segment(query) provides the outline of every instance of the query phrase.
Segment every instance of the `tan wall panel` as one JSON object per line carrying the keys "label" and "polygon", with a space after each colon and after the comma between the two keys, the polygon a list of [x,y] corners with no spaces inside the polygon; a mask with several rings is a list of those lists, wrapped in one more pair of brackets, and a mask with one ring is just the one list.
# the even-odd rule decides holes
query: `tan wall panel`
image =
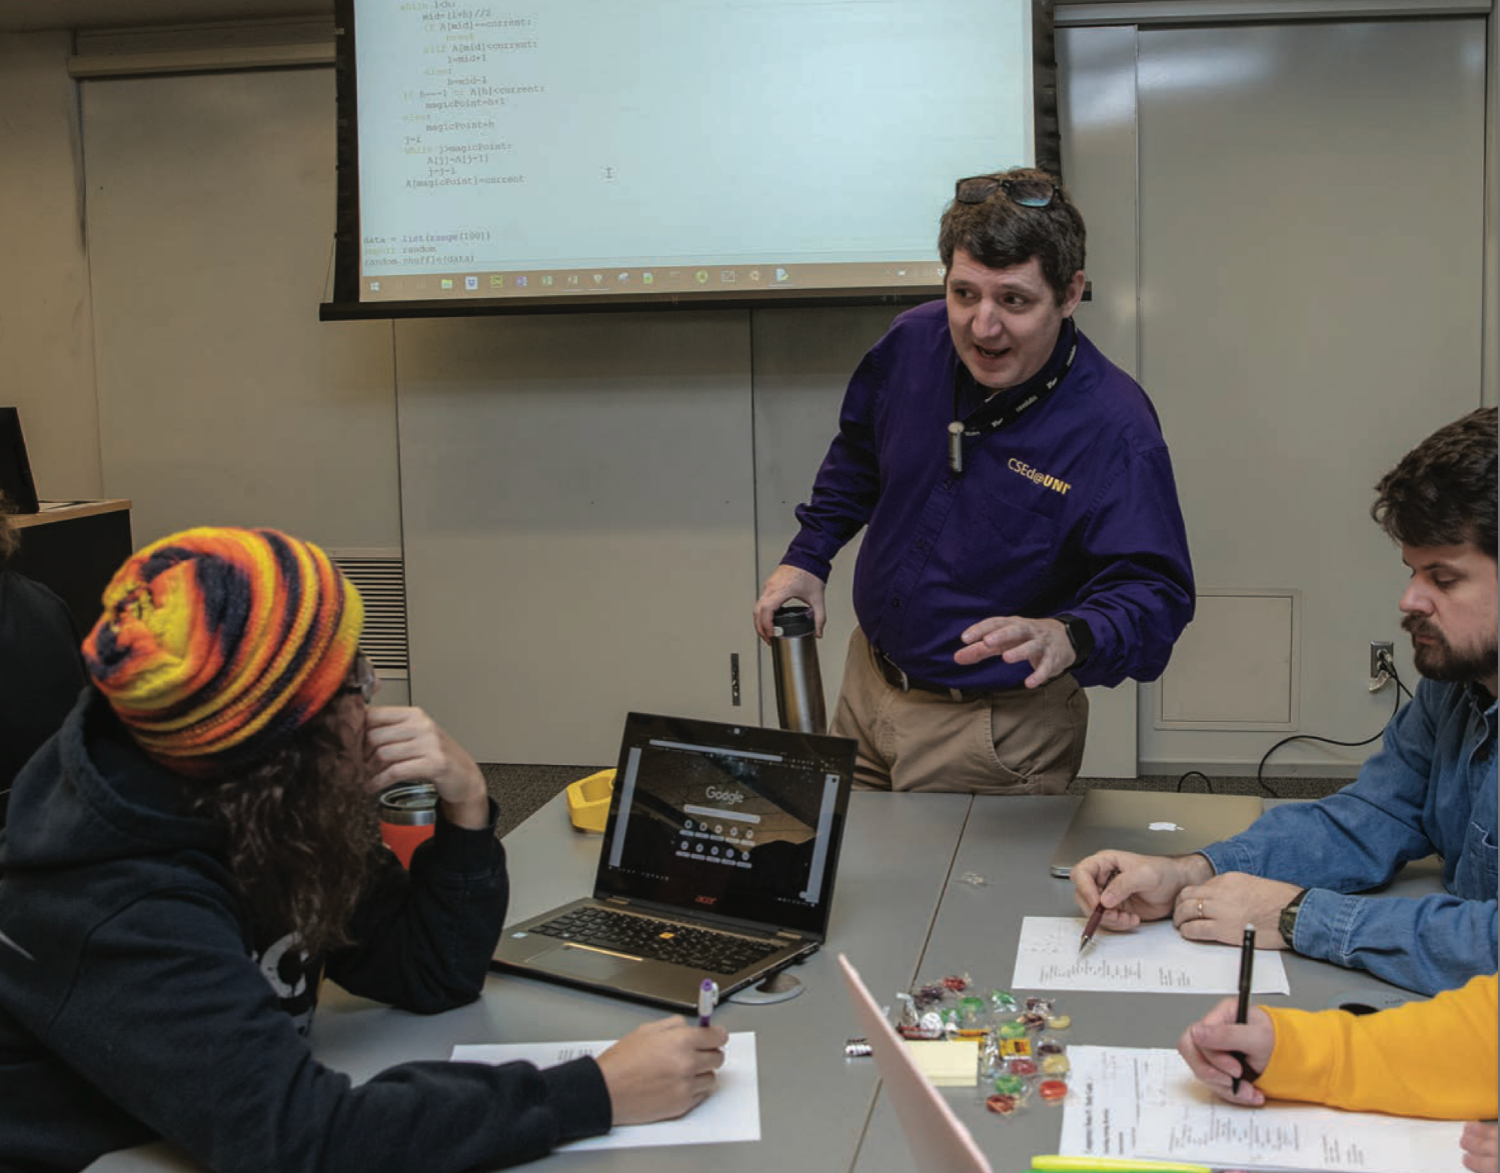
{"label": "tan wall panel", "polygon": [[[1060,28],[1057,38],[1060,111],[1064,130],[1063,151],[1064,180],[1083,213],[1088,229],[1086,269],[1091,285],[1091,300],[1080,307],[1076,317],[1081,328],[1111,361],[1138,378],[1138,286],[1136,30],[1129,28]],[[1133,778],[1137,773],[1138,685],[1128,680],[1117,687],[1089,689],[1089,730],[1081,776]],[[1171,442],[1170,420],[1163,423]]]}
{"label": "tan wall panel", "polygon": [[72,39],[64,32],[0,36],[0,261],[0,404],[19,408],[37,489],[45,500],[98,498],[103,493],[94,387],[94,360],[76,88],[65,70]]}
{"label": "tan wall panel", "polygon": [[[625,714],[632,708],[713,719],[758,721],[753,627],[753,503],[747,315],[739,313],[581,315],[401,323],[398,329],[402,489],[406,531],[412,696],[441,719],[481,761],[613,765]],[[736,653],[742,668],[741,705],[731,703],[729,664]]]}
{"label": "tan wall panel", "polygon": [[[899,310],[876,308],[759,311],[753,315],[755,378],[754,397],[757,566],[757,588],[775,568],[798,529],[793,509],[808,500],[817,470],[837,432],[839,412],[848,380],[866,351],[879,339]],[[861,539],[857,537],[838,556],[824,594],[828,615],[818,657],[830,721],[842,678],[848,639],[856,624],[852,603],[852,579]],[[771,654],[763,647],[760,654],[762,703],[765,723],[776,724],[777,716]]]}
{"label": "tan wall panel", "polygon": [[[1415,683],[1396,605],[1405,578],[1397,553],[1367,517],[1373,483],[1399,456],[1437,427],[1480,404],[1485,26],[1481,19],[1140,31],[1141,372],[1168,424],[1198,580],[1223,588],[1296,588],[1304,598],[1301,731],[1352,741],[1376,732],[1391,711],[1387,696],[1367,693],[1369,641],[1395,641],[1404,677]],[[1275,738],[1263,734],[1142,730],[1142,759],[1166,762],[1254,762]],[[1296,744],[1279,751],[1277,764],[1357,762],[1372,750]]]}
{"label": "tan wall panel", "polygon": [[89,185],[89,223],[104,480],[109,494],[134,499],[134,536],[142,542],[194,523],[272,525],[333,547],[389,547],[401,544],[389,323],[319,323],[317,315],[332,252],[334,206],[333,79],[329,69],[89,81],[82,86]]}

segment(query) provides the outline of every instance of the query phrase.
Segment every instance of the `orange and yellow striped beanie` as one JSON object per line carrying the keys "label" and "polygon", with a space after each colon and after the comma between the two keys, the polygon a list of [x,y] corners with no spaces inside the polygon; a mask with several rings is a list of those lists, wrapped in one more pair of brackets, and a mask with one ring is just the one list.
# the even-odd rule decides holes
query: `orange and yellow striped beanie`
{"label": "orange and yellow striped beanie", "polygon": [[120,568],[103,594],[104,612],[83,644],[86,664],[94,682],[144,751],[173,771],[192,777],[211,777],[260,758],[279,747],[333,698],[350,671],[364,619],[361,595],[319,547],[271,529],[201,527],[163,538],[139,550]]}

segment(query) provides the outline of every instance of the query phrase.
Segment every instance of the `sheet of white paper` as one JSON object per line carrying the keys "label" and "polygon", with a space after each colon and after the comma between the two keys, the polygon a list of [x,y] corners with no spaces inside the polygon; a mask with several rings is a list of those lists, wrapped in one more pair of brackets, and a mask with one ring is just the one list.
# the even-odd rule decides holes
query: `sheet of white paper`
{"label": "sheet of white paper", "polygon": [[1255,1110],[1221,1102],[1199,1082],[1175,1050],[1069,1046],[1071,1069],[1059,1151],[1064,1155],[1154,1158],[1255,1170],[1307,1170],[1340,1173],[1463,1173],[1458,1141],[1462,1124],[1339,1111],[1319,1106],[1275,1103]]}
{"label": "sheet of white paper", "polygon": [[[1113,933],[1101,929],[1080,956],[1078,946],[1085,918],[1025,917],[1020,935],[1012,985],[1018,989],[1234,994],[1238,989],[1240,949],[1236,946],[1184,940],[1170,921],[1151,922],[1131,932]],[[1282,957],[1278,951],[1256,950],[1251,990],[1257,994],[1290,993]]]}
{"label": "sheet of white paper", "polygon": [[[604,1135],[571,1142],[563,1146],[570,1151],[593,1149],[751,1141],[760,1140],[760,1119],[755,1032],[732,1032],[725,1048],[725,1065],[718,1071],[715,1091],[700,1105],[680,1119],[649,1124],[617,1127]],[[498,1064],[524,1059],[542,1068],[585,1056],[599,1055],[616,1040],[526,1044],[479,1044],[454,1046],[452,1060]]]}

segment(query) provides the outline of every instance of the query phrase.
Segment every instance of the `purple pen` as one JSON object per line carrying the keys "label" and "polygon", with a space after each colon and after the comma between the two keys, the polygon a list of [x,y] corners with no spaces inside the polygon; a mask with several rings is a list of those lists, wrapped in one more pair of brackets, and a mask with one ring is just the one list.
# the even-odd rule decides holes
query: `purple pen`
{"label": "purple pen", "polygon": [[698,1000],[699,1026],[706,1027],[710,1025],[712,1012],[718,1000],[719,989],[716,983],[710,979],[704,979],[701,985]]}

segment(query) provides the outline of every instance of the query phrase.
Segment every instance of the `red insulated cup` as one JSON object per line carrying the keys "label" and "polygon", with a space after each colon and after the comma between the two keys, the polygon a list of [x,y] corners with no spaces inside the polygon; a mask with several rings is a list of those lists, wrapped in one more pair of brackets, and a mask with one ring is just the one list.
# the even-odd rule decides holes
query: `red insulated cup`
{"label": "red insulated cup", "polygon": [[413,852],[420,843],[433,835],[437,816],[437,792],[430,783],[414,783],[395,786],[381,793],[379,797],[380,822],[382,839],[389,848],[394,851],[403,866],[409,868]]}

